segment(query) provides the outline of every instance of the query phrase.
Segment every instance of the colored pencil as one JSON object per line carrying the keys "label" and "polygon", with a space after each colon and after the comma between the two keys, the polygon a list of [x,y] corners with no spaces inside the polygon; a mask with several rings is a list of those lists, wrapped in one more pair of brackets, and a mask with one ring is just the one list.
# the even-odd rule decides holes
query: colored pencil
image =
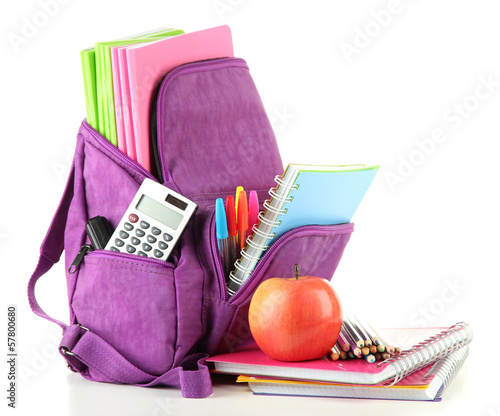
{"label": "colored pencil", "polygon": [[358,333],[359,333],[363,340],[366,347],[370,347],[372,345],[372,341],[370,336],[362,325],[354,315],[350,315],[349,319]]}
{"label": "colored pencil", "polygon": [[363,340],[361,336],[356,330],[350,321],[348,317],[344,318],[344,324],[347,332],[358,348],[363,348],[365,345]]}

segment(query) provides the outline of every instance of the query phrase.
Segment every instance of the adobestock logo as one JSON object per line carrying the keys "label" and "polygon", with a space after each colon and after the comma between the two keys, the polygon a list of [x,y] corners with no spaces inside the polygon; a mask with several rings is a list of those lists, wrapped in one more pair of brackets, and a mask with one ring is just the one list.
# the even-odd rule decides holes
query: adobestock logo
{"label": "adobestock logo", "polygon": [[279,133],[285,130],[297,116],[296,114],[289,112],[287,106],[283,106],[282,108],[272,108],[272,109],[269,115],[269,119],[274,132]]}
{"label": "adobestock logo", "polygon": [[162,399],[156,399],[155,402],[156,405],[152,412],[152,416],[160,416],[165,415],[169,416],[178,413],[180,406],[169,398]]}
{"label": "adobestock logo", "polygon": [[417,311],[410,315],[409,322],[412,327],[429,327],[445,312],[448,306],[456,302],[463,293],[467,290],[467,286],[464,285],[456,278],[452,280],[445,278],[443,286],[440,291],[438,296],[419,306]]}
{"label": "adobestock logo", "polygon": [[4,241],[6,241],[8,237],[9,236],[5,233],[1,233],[0,231],[0,245],[2,245]]}
{"label": "adobestock logo", "polygon": [[366,22],[362,27],[358,26],[354,27],[354,34],[351,41],[349,42],[344,41],[340,43],[340,48],[347,62],[351,64],[353,55],[358,55],[370,45],[374,39],[378,37],[387,27],[389,27],[395,16],[400,14],[403,10],[403,6],[400,0],[390,0],[385,8],[377,11],[371,11],[370,13],[371,19]]}
{"label": "adobestock logo", "polygon": [[31,349],[31,361],[27,363],[27,357],[18,365],[19,377],[23,384],[23,385],[27,386],[31,383],[32,379],[38,377],[39,374],[47,370],[53,360],[61,358],[58,347],[61,337],[61,333],[58,331],[53,331],[48,334],[49,341],[44,344],[40,349]]}
{"label": "adobestock logo", "polygon": [[500,406],[499,406],[495,409],[491,407],[488,408],[487,411],[488,416],[500,416]]}
{"label": "adobestock logo", "polygon": [[60,12],[60,6],[69,3],[69,0],[38,0],[39,9],[29,17],[24,16],[21,20],[21,26],[18,33],[12,32],[8,32],[7,37],[16,54],[19,52],[21,46],[27,44],[39,34],[40,30],[47,26],[51,19],[55,17]]}
{"label": "adobestock logo", "polygon": [[479,110],[485,101],[492,97],[500,86],[500,81],[493,80],[493,73],[486,76],[479,76],[477,84],[472,93],[467,95],[460,101],[455,103],[444,111],[442,115],[443,125],[435,127],[431,132],[429,136],[414,141],[415,148],[406,155],[400,155],[397,157],[398,165],[395,171],[388,171],[384,172],[384,177],[391,191],[395,191],[398,185],[405,183],[408,178],[414,174],[418,167],[422,166],[436,151],[439,145],[444,143],[450,138],[450,132],[459,129],[473,114]]}
{"label": "adobestock logo", "polygon": [[245,1],[243,0],[215,0],[212,4],[213,9],[214,9],[219,17],[219,18],[222,22],[224,19],[224,15],[227,13],[231,13]]}
{"label": "adobestock logo", "polygon": [[50,164],[59,182],[64,183],[67,181],[70,170],[72,165],[73,157],[75,152],[75,148],[68,145],[65,149],[66,153],[64,162],[58,161],[54,161]]}

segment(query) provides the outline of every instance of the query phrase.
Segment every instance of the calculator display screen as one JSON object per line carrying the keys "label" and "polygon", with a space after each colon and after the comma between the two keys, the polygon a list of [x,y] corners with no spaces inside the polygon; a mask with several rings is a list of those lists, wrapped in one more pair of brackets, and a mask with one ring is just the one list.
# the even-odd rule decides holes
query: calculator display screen
{"label": "calculator display screen", "polygon": [[144,213],[149,216],[166,225],[175,231],[183,219],[183,216],[169,208],[154,200],[150,198],[143,194],[136,207],[137,210]]}

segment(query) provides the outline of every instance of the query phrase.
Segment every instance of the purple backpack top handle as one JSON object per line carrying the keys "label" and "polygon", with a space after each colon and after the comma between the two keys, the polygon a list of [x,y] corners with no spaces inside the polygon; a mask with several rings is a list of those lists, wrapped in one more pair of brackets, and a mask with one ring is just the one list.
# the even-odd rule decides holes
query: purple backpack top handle
{"label": "purple backpack top handle", "polygon": [[[154,122],[158,125],[153,142],[157,171],[155,177],[115,147],[84,121],[80,129],[71,172],[60,204],[42,245],[38,265],[28,285],[29,302],[35,313],[60,325],[63,330],[60,350],[70,367],[89,380],[146,386],[163,385],[181,388],[184,397],[206,397],[212,392],[210,376],[204,360],[208,355],[231,350],[251,341],[247,317],[250,299],[258,284],[269,277],[290,277],[293,265],[300,262],[302,273],[331,279],[353,230],[353,224],[301,227],[289,232],[267,251],[265,261],[260,263],[244,286],[228,300],[224,277],[220,269],[215,234],[214,208],[216,198],[232,194],[238,185],[257,190],[262,205],[275,176],[282,173],[283,168],[276,141],[262,103],[245,62],[237,58],[223,58],[182,65],[167,74],[159,89]],[[85,230],[87,219],[100,215],[106,217],[115,228],[145,177],[156,180],[197,203],[199,208],[169,260],[164,262],[135,255],[98,250],[87,253],[81,249],[88,241]],[[70,325],[48,317],[37,304],[34,294],[36,281],[58,261],[65,250],[67,269],[80,252],[81,261],[75,273],[66,273],[70,315]]]}

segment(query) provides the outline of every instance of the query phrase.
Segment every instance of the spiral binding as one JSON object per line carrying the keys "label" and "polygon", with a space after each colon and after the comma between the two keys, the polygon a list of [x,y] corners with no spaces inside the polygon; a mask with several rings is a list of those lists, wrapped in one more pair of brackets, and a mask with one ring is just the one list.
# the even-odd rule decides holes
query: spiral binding
{"label": "spiral binding", "polygon": [[[274,221],[269,221],[269,220],[265,218],[264,211],[260,211],[262,212],[259,212],[258,217],[259,221],[267,225],[272,228],[277,227],[281,225],[281,220]],[[258,227],[254,225],[252,231],[258,233]],[[264,235],[261,231],[261,234],[259,235]],[[265,234],[266,236],[268,235],[266,234]]]}
{"label": "spiral binding", "polygon": [[[278,215],[282,215],[286,214],[287,210],[286,208],[284,209],[278,209],[274,207],[270,204],[270,200],[265,200],[263,204],[263,205],[265,209]],[[287,198],[274,198],[282,202],[290,202],[290,200],[284,200]],[[269,191],[270,193],[272,189],[275,189],[273,188]]]}
{"label": "spiral binding", "polygon": [[470,349],[467,346],[455,352],[451,355],[436,362],[429,372],[422,378],[423,383],[434,377],[437,376],[442,380],[442,386],[437,395],[438,398],[455,377],[458,372],[461,368],[463,363],[467,357]]}
{"label": "spiral binding", "polygon": [[399,355],[390,358],[377,365],[390,364],[395,370],[396,374],[393,381],[387,381],[391,386],[395,384],[405,377],[416,372],[467,345],[471,342],[473,336],[471,326],[464,322],[459,322],[453,326],[417,344],[410,349],[404,351]]}
{"label": "spiral binding", "polygon": [[[276,232],[271,232],[267,233],[262,231],[259,227],[254,225],[253,230],[253,234],[246,239],[247,247],[251,247],[257,253],[259,253],[259,257],[249,255],[246,248],[241,251],[241,257],[234,264],[235,269],[229,274],[229,278],[239,289],[253,270],[253,266],[259,261],[261,254],[269,248],[269,245],[255,243],[252,237],[257,236],[266,242],[275,238]],[[287,208],[281,209],[272,206],[270,201],[275,200],[283,204],[291,202],[294,197],[285,197],[277,194],[277,188],[273,187],[268,192],[271,198],[264,201],[263,205],[265,209],[278,216],[286,214]],[[281,225],[281,220],[271,221],[265,217],[265,211],[258,213],[259,224],[261,223],[273,230]],[[277,175],[274,179],[278,186],[288,191],[299,189],[300,184],[291,184],[284,182],[282,176]],[[228,286],[228,296],[234,295],[235,291]],[[252,265],[252,267],[244,267],[242,263],[243,258],[246,262],[246,265]]]}
{"label": "spiral binding", "polygon": [[293,184],[287,183],[283,181],[283,177],[280,175],[276,175],[274,179],[274,180],[280,187],[284,187],[285,189],[294,190],[300,189],[299,188],[300,184]]}

